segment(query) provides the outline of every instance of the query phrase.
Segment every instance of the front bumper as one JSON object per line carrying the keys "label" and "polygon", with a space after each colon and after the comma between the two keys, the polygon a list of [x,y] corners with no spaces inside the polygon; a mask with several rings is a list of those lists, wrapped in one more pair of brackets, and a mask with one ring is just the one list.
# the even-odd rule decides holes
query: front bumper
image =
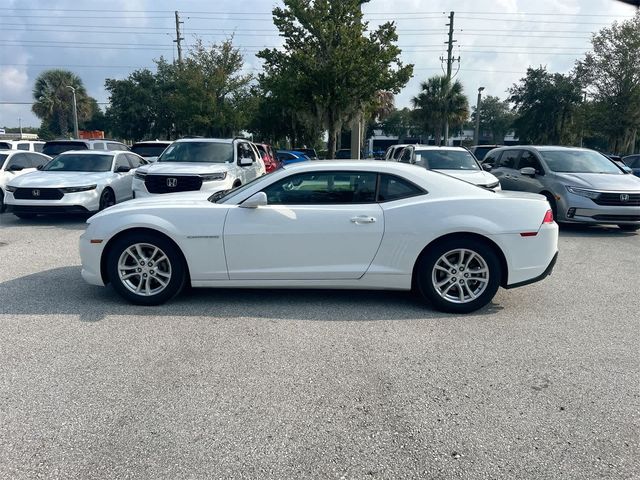
{"label": "front bumper", "polygon": [[558,221],[569,223],[600,224],[619,224],[640,225],[640,206],[614,206],[598,205],[592,200],[588,198],[573,194],[568,193],[558,201]]}
{"label": "front bumper", "polygon": [[86,231],[80,236],[79,245],[79,249],[82,268],[81,275],[84,280],[91,285],[104,286],[105,284],[102,278],[101,269],[101,259],[104,248],[105,242],[99,244],[90,242],[92,235],[90,224]]}
{"label": "front bumper", "polygon": [[5,201],[8,211],[16,213],[43,214],[59,213],[60,214],[97,212],[99,209],[99,194],[97,189],[88,191],[72,193],[68,193],[58,200],[35,200],[15,199],[12,192],[5,192]]}

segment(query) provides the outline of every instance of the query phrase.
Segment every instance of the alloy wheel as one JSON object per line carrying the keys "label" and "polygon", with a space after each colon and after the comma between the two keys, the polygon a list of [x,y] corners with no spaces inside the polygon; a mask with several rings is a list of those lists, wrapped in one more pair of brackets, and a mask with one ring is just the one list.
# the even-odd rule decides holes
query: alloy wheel
{"label": "alloy wheel", "polygon": [[170,282],[172,275],[172,268],[170,260],[164,251],[154,245],[147,243],[135,243],[124,250],[121,254],[118,261],[117,269],[120,281],[128,290],[137,295],[148,297],[156,295],[164,290]]}
{"label": "alloy wheel", "polygon": [[489,268],[484,258],[473,250],[461,248],[446,252],[437,259],[432,270],[432,280],[433,286],[438,295],[449,302],[463,304],[474,301],[484,293],[489,283]]}

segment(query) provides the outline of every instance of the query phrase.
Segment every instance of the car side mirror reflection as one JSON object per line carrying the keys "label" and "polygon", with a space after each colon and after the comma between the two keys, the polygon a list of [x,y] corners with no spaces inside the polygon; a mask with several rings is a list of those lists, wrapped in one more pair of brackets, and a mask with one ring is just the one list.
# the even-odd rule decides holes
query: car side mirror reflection
{"label": "car side mirror reflection", "polygon": [[525,167],[519,170],[522,175],[530,176],[531,177],[535,177],[536,173],[536,172],[535,168],[531,167]]}
{"label": "car side mirror reflection", "polygon": [[487,171],[491,171],[493,169],[493,165],[491,164],[483,163],[482,166],[483,170]]}
{"label": "car side mirror reflection", "polygon": [[253,195],[240,204],[239,206],[243,208],[256,208],[261,206],[265,206],[268,204],[267,197],[266,193],[262,192],[258,192]]}

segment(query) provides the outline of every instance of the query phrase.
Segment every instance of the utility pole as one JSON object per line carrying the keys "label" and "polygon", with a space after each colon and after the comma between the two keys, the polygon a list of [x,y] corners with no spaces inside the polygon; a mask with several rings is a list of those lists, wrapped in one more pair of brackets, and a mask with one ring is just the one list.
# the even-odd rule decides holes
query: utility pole
{"label": "utility pole", "polygon": [[476,108],[476,121],[474,135],[474,145],[478,145],[479,143],[480,116],[481,98],[482,91],[486,88],[484,87],[478,87],[478,94]]}
{"label": "utility pole", "polygon": [[[449,85],[452,77],[452,63],[456,60],[452,57],[453,51],[453,44],[457,41],[453,39],[454,23],[454,11],[451,11],[449,17],[449,23],[446,25],[449,26],[448,41],[444,43],[448,44],[447,55],[447,64],[446,77]],[[447,107],[445,110],[445,121],[444,142],[446,146],[448,144],[449,132],[448,109]],[[437,139],[438,144],[440,139]],[[459,61],[459,57],[457,60]]]}
{"label": "utility pole", "polygon": [[[360,109],[354,116],[351,125],[351,130],[350,155],[351,159],[360,160],[361,146],[362,141],[361,134],[362,112]],[[362,4],[360,4],[360,12],[362,15]]]}
{"label": "utility pole", "polygon": [[67,88],[71,89],[73,94],[73,104],[72,102],[73,108],[74,132],[74,138],[77,139],[79,138],[78,121],[77,109],[76,94],[76,89],[72,86],[67,86]]}
{"label": "utility pole", "polygon": [[181,37],[180,28],[180,24],[184,23],[179,20],[179,12],[175,10],[176,37],[176,39],[172,41],[177,44],[178,60],[179,64],[182,64],[182,55],[181,40],[184,40],[184,37]]}

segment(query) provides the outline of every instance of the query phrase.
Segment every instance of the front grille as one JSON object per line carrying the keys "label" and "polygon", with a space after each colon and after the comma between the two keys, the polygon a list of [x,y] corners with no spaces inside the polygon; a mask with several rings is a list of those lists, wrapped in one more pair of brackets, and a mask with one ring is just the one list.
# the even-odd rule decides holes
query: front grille
{"label": "front grille", "polygon": [[600,221],[608,221],[612,222],[623,221],[635,221],[640,222],[640,215],[607,215],[601,214],[603,215],[596,215],[591,218]]}
{"label": "front grille", "polygon": [[14,198],[22,200],[59,200],[63,198],[64,194],[60,189],[48,188],[18,188],[14,193]]}
{"label": "front grille", "polygon": [[[604,206],[640,206],[640,193],[629,193],[621,192],[619,193],[603,193],[596,199],[594,201],[596,204]],[[623,198],[627,198],[624,201]]]}
{"label": "front grille", "polygon": [[187,176],[165,175],[146,175],[145,182],[146,187],[149,193],[159,194],[190,191],[199,191],[202,185],[202,179],[198,176],[193,175]]}

